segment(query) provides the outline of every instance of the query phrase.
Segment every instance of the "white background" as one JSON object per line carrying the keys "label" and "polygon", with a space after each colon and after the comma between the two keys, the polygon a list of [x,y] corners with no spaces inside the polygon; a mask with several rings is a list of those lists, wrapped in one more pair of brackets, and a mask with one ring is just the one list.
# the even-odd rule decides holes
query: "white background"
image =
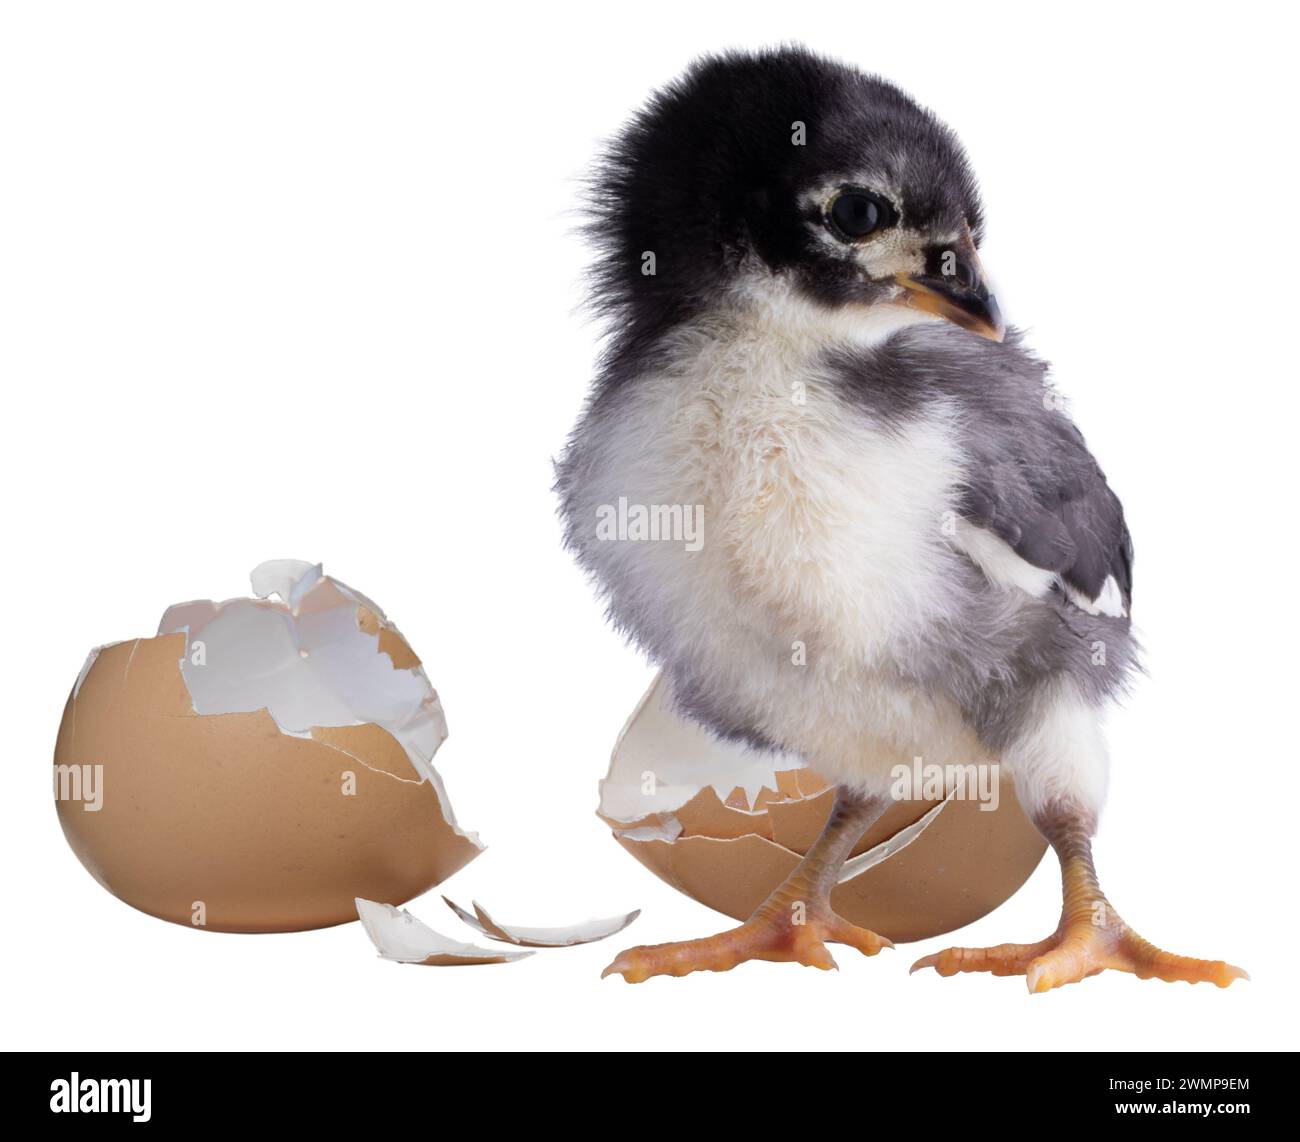
{"label": "white background", "polygon": [[[1295,307],[1294,31],[1277,5],[1042,5],[667,3],[650,4],[8,4],[0,24],[0,347],[4,381],[5,795],[0,803],[5,1047],[15,1048],[1043,1048],[1295,1047]],[[619,848],[592,812],[610,746],[651,672],[613,633],[558,540],[550,470],[591,376],[597,330],[578,312],[586,251],[574,234],[577,186],[599,140],[698,51],[796,39],[897,80],[958,129],[982,179],[990,226],[983,256],[1009,319],[1029,328],[1127,508],[1138,549],[1136,610],[1151,673],[1111,721],[1114,781],[1097,848],[1103,882],[1126,919],[1170,950],[1241,963],[1255,978],[1226,992],[1109,974],[1033,998],[1019,978],[907,976],[912,958],[946,945],[1040,938],[1055,926],[1060,889],[1052,860],[1003,908],[958,935],[863,959],[841,948],[838,974],[769,963],[632,987],[598,973],[621,945],[708,934],[724,920],[665,887]],[[170,601],[246,593],[249,568],[279,555],[311,559],[380,601],[424,658],[453,730],[438,762],[461,820],[491,848],[444,887],[461,903],[476,896],[507,921],[548,924],[643,907],[635,928],[605,944],[540,954],[520,964],[449,971],[381,963],[357,925],[301,935],[247,937],[186,930],[137,913],[98,888],[64,843],[50,802],[49,759],[65,696],[90,645],[151,633]],[[410,907],[438,929],[468,937],[433,892]]]}

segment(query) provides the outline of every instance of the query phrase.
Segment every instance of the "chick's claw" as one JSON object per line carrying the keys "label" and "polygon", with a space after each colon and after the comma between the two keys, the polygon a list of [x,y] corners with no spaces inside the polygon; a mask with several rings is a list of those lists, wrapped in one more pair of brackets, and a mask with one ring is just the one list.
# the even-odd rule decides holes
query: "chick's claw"
{"label": "chick's claw", "polygon": [[837,966],[825,944],[827,940],[849,944],[868,956],[893,945],[888,939],[848,923],[832,913],[822,918],[808,917],[802,924],[779,912],[760,913],[738,927],[704,939],[631,948],[619,955],[601,975],[622,974],[628,983],[638,983],[657,975],[683,976],[696,971],[725,972],[748,960],[793,962],[829,971]]}

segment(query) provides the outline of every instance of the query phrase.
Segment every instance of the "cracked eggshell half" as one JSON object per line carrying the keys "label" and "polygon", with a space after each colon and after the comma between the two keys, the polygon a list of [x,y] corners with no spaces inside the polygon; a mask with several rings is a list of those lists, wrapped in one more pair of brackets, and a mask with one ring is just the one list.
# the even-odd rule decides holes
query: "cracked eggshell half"
{"label": "cracked eggshell half", "polygon": [[166,611],[156,637],[131,640],[93,650],[66,705],[54,755],[56,808],[65,834],[77,857],[103,886],[128,904],[163,919],[222,932],[268,932],[313,929],[356,919],[355,897],[404,902],[446,879],[482,851],[476,836],[459,829],[431,758],[447,735],[443,712],[418,659],[380,609],[358,592],[322,574],[319,565],[278,559],[253,571],[254,599],[179,604]]}
{"label": "cracked eggshell half", "polygon": [[[660,675],[643,698],[619,737],[601,792],[599,815],[611,826],[618,842],[661,879],[694,899],[736,919],[745,919],[787,877],[819,834],[829,815],[835,791],[792,756],[760,752],[721,740],[675,712],[668,683]],[[1009,774],[999,773],[996,810],[983,809],[978,799],[959,799],[948,785],[942,797],[895,801],[856,846],[831,901],[842,917],[898,942],[917,941],[956,930],[986,915],[1016,892],[1038,865],[1047,845],[1020,807]]]}

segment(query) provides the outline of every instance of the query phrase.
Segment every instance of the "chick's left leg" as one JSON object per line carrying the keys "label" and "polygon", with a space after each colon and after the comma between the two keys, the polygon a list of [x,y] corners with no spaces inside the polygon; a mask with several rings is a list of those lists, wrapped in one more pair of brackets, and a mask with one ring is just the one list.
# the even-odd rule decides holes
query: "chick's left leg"
{"label": "chick's left leg", "polygon": [[620,972],[628,982],[637,983],[656,975],[682,976],[695,971],[726,971],[747,960],[789,961],[828,970],[836,966],[824,941],[850,944],[868,956],[893,944],[886,938],[846,922],[833,911],[829,900],[843,863],[867,829],[886,807],[883,799],[861,797],[839,790],[826,828],[797,867],[743,925],[705,939],[633,948],[623,952],[607,967],[601,977]]}
{"label": "chick's left leg", "polygon": [[1143,939],[1119,917],[1100,888],[1091,853],[1091,817],[1083,811],[1057,806],[1045,812],[1037,823],[1060,859],[1063,885],[1063,908],[1060,922],[1053,936],[1033,944],[1006,944],[985,948],[953,948],[919,959],[910,970],[933,967],[944,977],[960,972],[985,971],[995,975],[1024,975],[1030,992],[1041,992],[1080,980],[1109,968],[1167,981],[1210,982],[1225,988],[1238,978],[1249,978],[1245,971],[1224,962],[1195,959],[1166,952]]}

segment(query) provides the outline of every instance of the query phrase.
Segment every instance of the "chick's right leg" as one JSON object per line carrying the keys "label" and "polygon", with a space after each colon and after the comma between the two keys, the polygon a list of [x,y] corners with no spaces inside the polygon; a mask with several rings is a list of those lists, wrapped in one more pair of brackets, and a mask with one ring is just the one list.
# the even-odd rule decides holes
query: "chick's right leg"
{"label": "chick's right leg", "polygon": [[786,881],[740,926],[704,939],[632,948],[620,954],[602,975],[622,974],[627,982],[638,983],[656,975],[682,976],[696,971],[726,971],[748,960],[794,962],[827,970],[836,967],[825,941],[849,944],[869,956],[893,944],[887,939],[843,920],[833,910],[829,901],[843,863],[858,841],[887,805],[883,799],[861,797],[840,789],[824,831]]}

